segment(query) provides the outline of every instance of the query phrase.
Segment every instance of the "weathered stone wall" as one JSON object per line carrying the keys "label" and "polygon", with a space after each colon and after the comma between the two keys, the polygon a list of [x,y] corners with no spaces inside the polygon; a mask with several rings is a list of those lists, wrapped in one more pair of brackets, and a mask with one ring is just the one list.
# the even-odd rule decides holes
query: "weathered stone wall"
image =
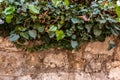
{"label": "weathered stone wall", "polygon": [[[0,80],[120,80],[120,44],[120,40],[114,41],[115,40],[111,37],[109,37],[103,42],[90,42],[85,44],[81,47],[80,47],[78,51],[73,50],[71,51],[64,50],[58,49],[51,49],[37,52],[29,53],[30,52],[25,52],[15,48],[13,44],[12,44],[6,39],[0,38]],[[107,50],[109,45],[108,42],[112,41],[116,43],[116,47],[111,49],[112,50]]]}

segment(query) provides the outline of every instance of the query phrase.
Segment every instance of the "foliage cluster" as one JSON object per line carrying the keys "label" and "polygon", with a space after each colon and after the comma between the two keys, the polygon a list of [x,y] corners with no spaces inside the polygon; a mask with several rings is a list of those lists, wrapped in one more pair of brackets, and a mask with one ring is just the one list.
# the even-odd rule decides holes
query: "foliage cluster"
{"label": "foliage cluster", "polygon": [[85,41],[94,40],[98,40],[102,41],[104,40],[106,36],[108,36],[112,34],[116,36],[120,35],[120,27],[119,22],[120,21],[116,20],[117,16],[115,13],[115,10],[120,16],[119,11],[119,6],[116,10],[116,5],[110,0],[100,0],[92,1],[90,6],[77,3],[73,2],[74,0],[70,2],[69,0],[49,0],[51,1],[43,0],[0,0],[0,27],[3,28],[7,28],[7,30],[9,30],[10,37],[9,38],[10,41],[17,42],[21,43],[22,42],[38,40],[38,41],[42,41],[42,44],[39,46],[55,44],[60,47],[63,48],[69,48],[67,49],[76,48],[81,43]]}

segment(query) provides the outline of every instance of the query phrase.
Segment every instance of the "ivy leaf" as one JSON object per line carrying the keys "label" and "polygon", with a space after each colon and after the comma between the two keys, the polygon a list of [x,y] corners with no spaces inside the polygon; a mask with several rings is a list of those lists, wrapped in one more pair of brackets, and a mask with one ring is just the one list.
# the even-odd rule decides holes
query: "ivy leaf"
{"label": "ivy leaf", "polygon": [[61,30],[56,30],[55,34],[56,34],[57,41],[58,41],[64,38],[65,36],[64,32]]}
{"label": "ivy leaf", "polygon": [[17,31],[22,31],[23,32],[27,30],[27,28],[20,25],[17,25],[15,29]]}
{"label": "ivy leaf", "polygon": [[88,33],[90,33],[91,29],[92,29],[92,25],[90,24],[86,24],[85,27],[86,28]]}
{"label": "ivy leaf", "polygon": [[95,20],[97,21],[101,24],[105,24],[106,22],[106,20]]}
{"label": "ivy leaf", "polygon": [[120,18],[120,6],[116,6],[116,12],[118,17]]}
{"label": "ivy leaf", "polygon": [[72,39],[76,39],[77,38],[76,35],[72,35]]}
{"label": "ivy leaf", "polygon": [[7,23],[11,23],[12,17],[13,19],[13,15],[7,15],[6,17],[6,21]]}
{"label": "ivy leaf", "polygon": [[106,18],[106,20],[107,20],[111,23],[116,23],[117,21],[111,18]]}
{"label": "ivy leaf", "polygon": [[27,32],[24,32],[20,33],[20,35],[21,36],[26,39],[29,39],[29,36]]}
{"label": "ivy leaf", "polygon": [[52,3],[54,7],[58,7],[62,1],[63,0],[52,0]]}
{"label": "ivy leaf", "polygon": [[114,24],[114,28],[119,31],[120,31],[120,27],[115,25]]}
{"label": "ivy leaf", "polygon": [[64,0],[64,5],[68,7],[70,3],[69,4],[69,0]]}
{"label": "ivy leaf", "polygon": [[118,36],[119,34],[119,32],[118,31],[111,28],[111,31],[113,35]]}
{"label": "ivy leaf", "polygon": [[77,27],[79,30],[83,30],[84,28],[83,27],[78,25]]}
{"label": "ivy leaf", "polygon": [[54,25],[52,25],[49,29],[48,31],[50,32],[51,30],[53,32],[57,30],[57,27]]}
{"label": "ivy leaf", "polygon": [[28,9],[29,9],[31,13],[35,14],[39,14],[39,10],[37,6],[35,6],[32,4],[31,3],[28,7]]}
{"label": "ivy leaf", "polygon": [[4,11],[5,15],[10,15],[14,13],[15,9],[14,7],[10,6],[11,7],[7,7]]}
{"label": "ivy leaf", "polygon": [[43,33],[45,29],[44,30],[44,26],[40,26],[42,27],[38,27],[37,30],[42,33]]}
{"label": "ivy leaf", "polygon": [[17,40],[21,37],[17,34],[11,34],[9,38],[10,41],[12,42]]}
{"label": "ivy leaf", "polygon": [[100,12],[100,10],[96,8],[95,8],[92,14],[95,15],[99,14]]}
{"label": "ivy leaf", "polygon": [[74,23],[73,24],[79,23],[79,19],[77,18],[73,18],[70,20]]}
{"label": "ivy leaf", "polygon": [[96,36],[100,36],[102,34],[102,30],[94,28],[93,32],[94,30],[94,35]]}
{"label": "ivy leaf", "polygon": [[29,34],[31,37],[35,39],[37,36],[37,31],[35,30],[29,30]]}
{"label": "ivy leaf", "polygon": [[48,32],[50,38],[53,38],[55,36],[55,32]]}
{"label": "ivy leaf", "polygon": [[34,28],[36,29],[41,33],[43,33],[45,31],[45,27],[40,25],[41,24],[36,23],[35,25],[34,23]]}
{"label": "ivy leaf", "polygon": [[72,36],[72,31],[68,30],[66,30],[67,37],[68,35],[69,37]]}
{"label": "ivy leaf", "polygon": [[78,46],[78,42],[77,41],[73,41],[72,39],[71,44],[72,48],[76,48]]}

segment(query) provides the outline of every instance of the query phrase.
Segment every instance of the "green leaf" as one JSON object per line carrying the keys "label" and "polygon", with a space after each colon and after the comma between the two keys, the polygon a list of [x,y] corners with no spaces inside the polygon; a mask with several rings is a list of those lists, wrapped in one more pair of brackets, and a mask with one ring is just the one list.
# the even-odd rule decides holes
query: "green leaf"
{"label": "green leaf", "polygon": [[72,35],[72,39],[76,39],[77,38],[76,35]]}
{"label": "green leaf", "polygon": [[28,8],[32,14],[39,14],[39,8],[38,7],[33,5],[34,4],[30,4],[28,7]]}
{"label": "green leaf", "polygon": [[11,42],[14,41],[18,40],[20,37],[18,34],[11,34],[9,38],[9,39]]}
{"label": "green leaf", "polygon": [[116,20],[109,17],[110,18],[106,18],[106,20],[107,20],[111,23],[116,23],[117,21]]}
{"label": "green leaf", "polygon": [[55,34],[56,34],[57,41],[58,41],[64,38],[65,36],[64,32],[61,30],[56,30]]}
{"label": "green leaf", "polygon": [[32,38],[36,39],[37,35],[37,31],[35,30],[29,30],[29,34]]}
{"label": "green leaf", "polygon": [[13,15],[7,15],[6,17],[6,21],[7,23],[11,23],[12,17],[13,19]]}
{"label": "green leaf", "polygon": [[27,32],[21,32],[20,35],[21,36],[26,39],[29,39],[29,36]]}
{"label": "green leaf", "polygon": [[77,18],[73,18],[70,20],[74,23],[73,24],[79,23],[79,19]]}
{"label": "green leaf", "polygon": [[37,23],[35,24],[34,25],[35,30],[36,29],[41,33],[43,33],[45,31],[45,27]]}
{"label": "green leaf", "polygon": [[114,24],[114,28],[119,31],[120,31],[120,27],[115,25]]}
{"label": "green leaf", "polygon": [[27,30],[27,28],[20,25],[17,25],[15,29],[17,31],[22,31],[23,32]]}
{"label": "green leaf", "polygon": [[11,7],[7,7],[4,11],[5,16],[6,15],[10,15],[14,13],[15,9],[14,7],[10,6]]}
{"label": "green leaf", "polygon": [[120,18],[120,6],[116,6],[116,12],[118,17]]}
{"label": "green leaf", "polygon": [[86,24],[85,27],[86,28],[88,33],[90,33],[91,29],[92,29],[92,25],[90,24]]}
{"label": "green leaf", "polygon": [[78,46],[78,42],[77,41],[73,41],[72,39],[71,44],[72,48],[76,48]]}
{"label": "green leaf", "polygon": [[51,0],[54,7],[57,7],[61,4],[62,0]]}
{"label": "green leaf", "polygon": [[48,32],[50,38],[53,38],[55,36],[55,32]]}
{"label": "green leaf", "polygon": [[105,24],[106,22],[106,20],[96,20],[101,24]]}
{"label": "green leaf", "polygon": [[69,4],[69,0],[64,0],[64,5],[68,7],[70,3]]}
{"label": "green leaf", "polygon": [[80,30],[81,30],[85,29],[81,26],[78,26],[76,27]]}
{"label": "green leaf", "polygon": [[50,27],[48,31],[51,32],[49,31],[55,32],[57,30],[57,26],[54,25],[50,26]]}
{"label": "green leaf", "polygon": [[31,17],[33,20],[37,19],[37,16],[35,15],[31,15]]}
{"label": "green leaf", "polygon": [[44,26],[40,27],[36,29],[40,32],[43,33],[45,29],[44,30]]}
{"label": "green leaf", "polygon": [[72,36],[72,31],[70,30],[66,30],[67,37],[68,35],[69,37]]}
{"label": "green leaf", "polygon": [[99,14],[100,12],[100,10],[96,8],[95,8],[92,14],[95,15]]}
{"label": "green leaf", "polygon": [[94,30],[94,35],[96,36],[100,36],[102,34],[102,30],[95,28],[94,28],[93,32]]}
{"label": "green leaf", "polygon": [[111,28],[111,31],[113,35],[118,36],[119,34],[119,32],[118,31]]}

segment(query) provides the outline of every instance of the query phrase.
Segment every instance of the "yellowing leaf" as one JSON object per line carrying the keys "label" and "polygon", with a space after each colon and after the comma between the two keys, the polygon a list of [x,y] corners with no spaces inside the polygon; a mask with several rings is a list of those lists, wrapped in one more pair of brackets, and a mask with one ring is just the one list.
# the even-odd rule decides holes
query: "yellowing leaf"
{"label": "yellowing leaf", "polygon": [[55,34],[56,33],[57,42],[58,41],[64,38],[65,36],[64,32],[61,30],[56,30]]}

